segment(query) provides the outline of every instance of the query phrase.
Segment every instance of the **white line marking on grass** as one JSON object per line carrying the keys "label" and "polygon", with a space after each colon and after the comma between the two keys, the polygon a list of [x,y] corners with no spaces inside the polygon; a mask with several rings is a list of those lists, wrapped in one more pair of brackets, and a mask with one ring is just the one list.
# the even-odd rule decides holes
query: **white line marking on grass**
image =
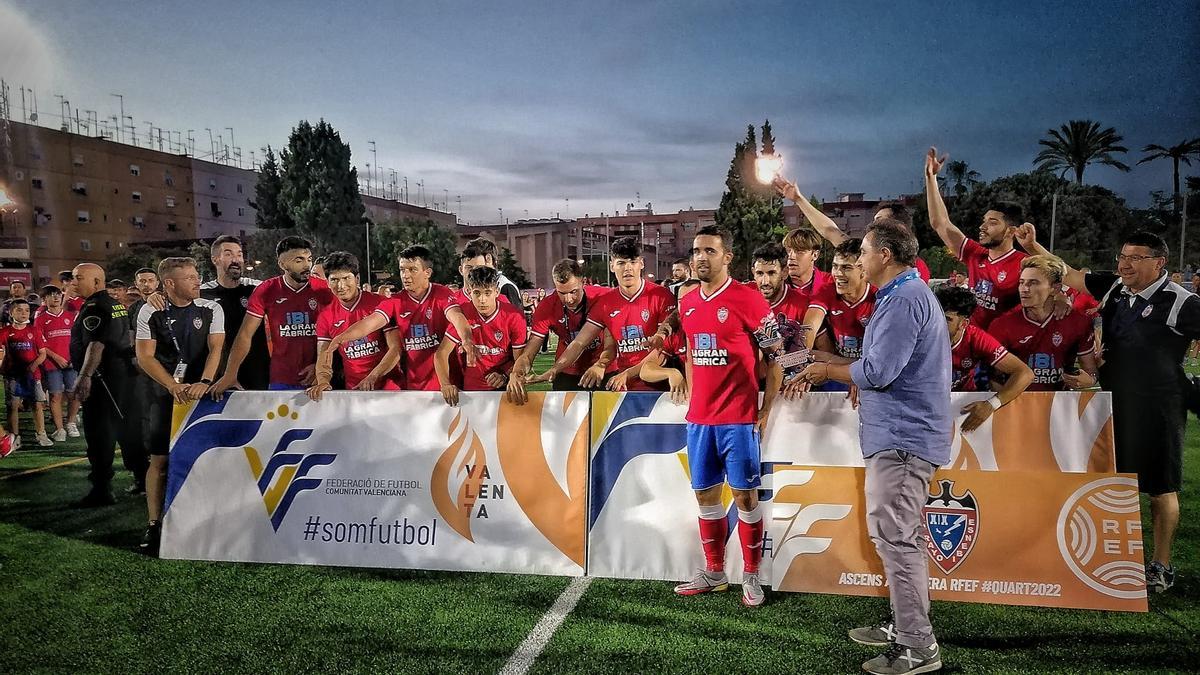
{"label": "white line marking on grass", "polygon": [[576,577],[569,585],[542,617],[529,634],[518,647],[504,667],[500,670],[500,675],[524,675],[544,649],[554,634],[574,608],[592,581],[593,577]]}

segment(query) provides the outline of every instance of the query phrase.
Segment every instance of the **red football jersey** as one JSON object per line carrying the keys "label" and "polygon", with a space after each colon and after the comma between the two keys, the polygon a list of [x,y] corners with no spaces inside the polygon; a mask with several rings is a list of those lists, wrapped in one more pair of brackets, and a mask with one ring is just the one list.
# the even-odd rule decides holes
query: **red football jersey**
{"label": "red football jersey", "polygon": [[[530,334],[546,339],[551,332],[559,338],[555,358],[559,358],[581,330],[587,321],[587,316],[591,307],[612,290],[605,287],[589,285],[584,287],[584,298],[576,310],[570,311],[566,309],[557,293],[547,295],[537,306],[533,314]],[[599,358],[603,350],[604,334],[600,333],[574,363],[563,369],[563,373],[575,375],[581,374]],[[610,370],[614,369],[610,363]]]}
{"label": "red football jersey", "polygon": [[[396,326],[390,325],[363,338],[341,345],[339,349],[343,365],[346,389],[353,389],[377,366],[387,352],[385,333],[396,330]],[[363,318],[372,314],[384,298],[378,294],[363,291],[352,307],[345,307],[339,299],[321,309],[317,319],[316,334],[318,342],[329,341]],[[377,380],[375,390],[400,390],[402,376],[398,368]],[[406,323],[401,329],[407,329]]]}
{"label": "red football jersey", "polygon": [[1092,353],[1094,349],[1094,333],[1091,319],[1080,312],[1072,312],[1062,319],[1055,319],[1052,315],[1041,323],[1034,322],[1025,312],[1023,307],[1017,307],[992,322],[989,332],[1012,353],[1025,362],[1034,372],[1034,383],[1029,387],[1029,391],[1063,391],[1062,372],[1066,369],[1073,369],[1078,356]]}
{"label": "red football jersey", "polygon": [[952,345],[952,391],[977,391],[972,371],[979,365],[994,366],[1010,352],[994,337],[986,331],[972,324],[968,324],[959,340]]}
{"label": "red football jersey", "polygon": [[447,312],[453,307],[460,307],[454,293],[444,286],[433,283],[421,298],[414,298],[406,291],[383,301],[375,310],[389,319],[390,324],[402,328],[407,322],[407,328],[404,332],[404,348],[406,355],[404,362],[404,380],[406,388],[410,390],[439,391],[440,386],[434,367],[434,356],[448,327]]}
{"label": "red football jersey", "polygon": [[[514,362],[513,352],[524,348],[527,340],[527,329],[524,314],[509,303],[497,303],[497,311],[488,317],[482,317],[473,305],[463,306],[462,310],[471,328],[472,338],[480,354],[474,367],[467,367],[461,348],[455,350],[463,376],[463,389],[467,391],[491,391],[495,389],[486,382],[486,375],[493,372],[510,373]],[[454,326],[449,326],[445,337],[456,344],[462,343]]]}
{"label": "red football jersey", "polygon": [[977,307],[971,318],[971,322],[985,329],[999,316],[1006,313],[1019,304],[1018,287],[1022,261],[1028,255],[1015,249],[997,258],[991,258],[989,250],[970,238],[965,238],[957,257],[967,268],[969,286],[977,298]]}
{"label": "red football jersey", "polygon": [[[662,322],[670,315],[675,303],[674,295],[666,288],[643,280],[637,292],[627,298],[619,288],[603,295],[588,312],[588,322],[607,330],[617,342],[617,355],[614,366],[619,372],[639,364],[648,352],[642,345],[647,336],[654,334]],[[655,389],[639,380],[631,380],[627,383],[630,390],[650,391]]]}
{"label": "red football jersey", "polygon": [[715,425],[755,423],[757,419],[759,390],[755,371],[757,348],[778,344],[779,337],[774,314],[761,293],[729,279],[711,295],[704,295],[702,288],[684,297],[680,304],[680,319],[688,346],[688,359],[692,365],[691,393],[687,421],[694,424]]}
{"label": "red football jersey", "polygon": [[[64,309],[58,314],[53,314],[47,310],[40,312],[34,321],[35,337],[38,341],[38,347],[51,351],[70,362],[70,337],[76,314]],[[57,370],[57,365],[48,356],[42,365],[43,371]]]}
{"label": "red football jersey", "polygon": [[931,274],[927,264],[920,256],[917,255],[914,266],[918,272],[919,275],[922,280],[928,283],[931,277]]}
{"label": "red football jersey", "polygon": [[24,327],[7,326],[0,330],[0,343],[5,347],[4,372],[6,376],[20,378],[28,375],[32,375],[34,379],[41,379],[40,371],[30,373],[27,367],[37,359],[40,348],[32,325],[27,323]]}
{"label": "red football jersey", "polygon": [[1099,303],[1093,296],[1086,292],[1081,292],[1063,284],[1061,290],[1072,300],[1072,311],[1080,312],[1090,316],[1094,315],[1099,308]]}
{"label": "red football jersey", "polygon": [[862,345],[866,327],[874,307],[876,289],[868,283],[861,298],[852,303],[846,302],[837,292],[835,284],[829,284],[820,290],[810,304],[810,308],[817,308],[825,311],[825,323],[832,332],[839,354],[846,358],[857,359],[862,357]]}
{"label": "red football jersey", "polygon": [[812,277],[807,284],[801,285],[793,285],[789,276],[789,285],[803,293],[810,298],[826,286],[832,286],[834,282],[832,275],[819,269],[814,267]]}
{"label": "red football jersey", "polygon": [[85,302],[85,298],[78,296],[66,299],[65,305],[67,310],[73,313],[77,314],[80,310]]}
{"label": "red football jersey", "polygon": [[247,314],[261,319],[265,322],[271,350],[269,380],[271,384],[298,387],[302,386],[300,371],[316,362],[316,320],[320,309],[337,300],[325,281],[314,276],[298,289],[293,289],[285,283],[282,276],[275,276],[259,284],[248,298],[246,309]]}

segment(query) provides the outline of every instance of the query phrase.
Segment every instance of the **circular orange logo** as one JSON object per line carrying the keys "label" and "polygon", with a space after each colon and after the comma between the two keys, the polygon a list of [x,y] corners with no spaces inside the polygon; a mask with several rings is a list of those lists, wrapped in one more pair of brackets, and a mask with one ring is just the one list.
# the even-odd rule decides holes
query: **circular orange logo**
{"label": "circular orange logo", "polygon": [[1070,569],[1082,581],[1094,590],[1114,598],[1133,599],[1145,597],[1141,520],[1137,481],[1131,478],[1111,477],[1093,481],[1079,488],[1065,501],[1057,520],[1057,536],[1060,553]]}

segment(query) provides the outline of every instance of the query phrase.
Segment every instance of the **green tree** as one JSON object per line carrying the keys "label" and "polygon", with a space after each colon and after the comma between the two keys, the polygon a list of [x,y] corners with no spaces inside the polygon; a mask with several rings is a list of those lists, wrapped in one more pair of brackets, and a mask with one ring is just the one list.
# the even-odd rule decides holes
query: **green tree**
{"label": "green tree", "polygon": [[519,289],[533,288],[533,284],[511,250],[506,247],[502,247],[499,253],[497,264],[499,271],[516,284]]}
{"label": "green tree", "polygon": [[[745,141],[737,142],[726,180],[726,188],[715,216],[716,224],[729,232],[732,238],[734,247],[734,258],[730,273],[737,278],[746,278],[749,274],[750,260],[753,250],[759,246],[774,240],[776,228],[786,228],[783,215],[782,202],[771,187],[760,184],[755,178],[754,164],[758,156],[758,147],[754,125],[748,125]],[[774,152],[774,141],[770,124],[767,120],[762,127],[764,153]]]}
{"label": "green tree", "polygon": [[1101,129],[1100,123],[1090,120],[1072,120],[1057,129],[1048,129],[1048,138],[1042,138],[1038,143],[1045,148],[1036,156],[1034,163],[1038,168],[1055,172],[1062,176],[1073,170],[1076,185],[1082,185],[1084,170],[1091,163],[1111,166],[1125,172],[1130,171],[1130,167],[1114,158],[1114,154],[1128,152],[1127,148],[1120,145],[1124,138],[1112,127]]}
{"label": "green tree", "polygon": [[120,279],[133,286],[136,271],[141,268],[148,268],[157,270],[159,262],[163,259],[169,257],[186,257],[190,255],[188,249],[182,246],[175,248],[152,247],[143,245],[135,245],[124,248],[117,253],[107,258],[104,265],[107,280]]}
{"label": "green tree", "polygon": [[197,267],[202,280],[208,280],[215,279],[216,275],[216,271],[211,260],[211,249],[209,244],[201,242],[195,242],[188,248],[188,256],[194,258],[197,263]]}
{"label": "green tree", "polygon": [[254,200],[251,205],[256,209],[255,222],[258,229],[293,229],[295,225],[291,218],[286,205],[281,202],[282,179],[280,173],[280,167],[273,149],[268,145],[265,150],[265,158],[260,167]]}
{"label": "green tree", "polygon": [[398,257],[401,251],[411,245],[422,245],[430,250],[433,269],[432,281],[443,284],[460,283],[458,268],[458,255],[455,247],[453,234],[429,218],[422,221],[408,219],[401,221],[387,221],[372,227],[374,262],[375,267],[385,269],[395,277],[399,276]]}
{"label": "green tree", "polygon": [[947,177],[953,184],[953,191],[955,196],[961,197],[980,183],[981,175],[976,171],[970,169],[968,163],[962,160],[955,160],[947,163],[946,168],[946,173]]}
{"label": "green tree", "polygon": [[1194,138],[1169,147],[1154,144],[1146,145],[1142,151],[1150,154],[1138,161],[1138,165],[1160,159],[1171,159],[1173,164],[1173,215],[1177,221],[1180,217],[1180,211],[1182,203],[1180,185],[1180,162],[1191,167],[1191,155],[1200,155],[1200,138]]}
{"label": "green tree", "polygon": [[328,122],[321,120],[314,126],[303,120],[292,130],[287,148],[280,153],[280,201],[298,233],[312,241],[315,253],[321,255],[337,250],[349,251],[365,262],[365,210],[358,188],[357,171],[351,164],[351,149]]}

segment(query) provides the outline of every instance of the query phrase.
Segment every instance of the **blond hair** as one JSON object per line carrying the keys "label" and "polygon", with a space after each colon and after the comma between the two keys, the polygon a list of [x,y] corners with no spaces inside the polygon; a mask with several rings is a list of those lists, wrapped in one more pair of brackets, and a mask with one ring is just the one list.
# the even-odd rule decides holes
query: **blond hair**
{"label": "blond hair", "polygon": [[1027,269],[1034,269],[1039,271],[1045,275],[1052,284],[1061,284],[1067,268],[1064,262],[1056,256],[1048,255],[1037,255],[1026,257],[1022,262],[1021,266],[1022,270]]}
{"label": "blond hair", "polygon": [[794,251],[807,251],[818,250],[822,247],[823,239],[815,230],[807,227],[801,227],[790,231],[783,238],[782,243],[785,248]]}
{"label": "blond hair", "polygon": [[187,267],[197,267],[196,259],[189,257],[169,257],[162,260],[158,266],[158,275],[160,279],[165,278],[177,269],[181,269]]}

